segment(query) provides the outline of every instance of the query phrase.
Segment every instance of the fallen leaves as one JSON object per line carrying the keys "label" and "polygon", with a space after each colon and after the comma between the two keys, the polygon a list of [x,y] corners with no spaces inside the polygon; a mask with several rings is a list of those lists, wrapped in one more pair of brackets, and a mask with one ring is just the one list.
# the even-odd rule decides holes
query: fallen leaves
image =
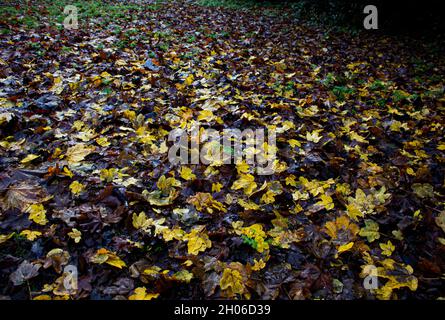
{"label": "fallen leaves", "polygon": [[126,263],[122,260],[114,253],[104,248],[102,248],[97,250],[95,254],[91,256],[90,261],[97,264],[101,264],[105,263],[110,265],[119,269],[126,267]]}
{"label": "fallen leaves", "polygon": [[29,213],[29,219],[38,224],[43,225],[47,225],[48,221],[46,217],[46,211],[43,205],[41,204],[31,204],[26,211],[27,212]]}
{"label": "fallen leaves", "polygon": [[[32,290],[32,299],[112,299],[149,300],[163,296],[176,299],[270,299],[439,298],[442,288],[439,279],[444,271],[443,247],[445,243],[444,113],[443,58],[415,42],[373,34],[355,38],[343,32],[324,34],[324,29],[294,23],[287,8],[269,8],[267,17],[259,7],[241,11],[200,7],[194,2],[164,2],[154,9],[94,0],[78,2],[86,16],[96,8],[100,16],[78,32],[61,32],[46,16],[60,4],[31,3],[25,17],[45,16],[45,28],[27,28],[22,24],[23,7],[0,13],[8,32],[2,34],[0,121],[0,258],[0,273],[12,276],[0,278],[5,297],[28,297],[28,282]],[[275,132],[277,145],[264,141],[261,148],[277,156],[265,155],[274,173],[263,176],[256,161],[262,150],[251,145],[253,137],[229,137],[230,143],[241,142],[247,147],[241,151],[212,140],[206,129],[232,129]],[[205,148],[200,162],[170,163],[173,129],[184,130],[186,146],[196,143]],[[362,265],[378,268],[379,288],[371,290],[362,289]],[[65,267],[79,267],[79,287],[75,286]]]}
{"label": "fallen leaves", "polygon": [[200,226],[193,228],[190,233],[184,235],[183,239],[187,241],[187,249],[188,253],[193,255],[197,255],[201,252],[205,251],[206,249],[211,248],[212,244],[208,236],[204,231],[204,226]]}
{"label": "fallen leaves", "polygon": [[79,143],[67,149],[66,154],[65,153],[67,162],[71,165],[75,165],[79,164],[79,162],[83,161],[87,156],[95,150],[95,146],[89,146],[83,143]]}
{"label": "fallen leaves", "polygon": [[147,293],[145,287],[139,287],[135,289],[133,294],[128,297],[128,300],[151,300],[157,298],[159,295],[159,293]]}
{"label": "fallen leaves", "polygon": [[17,270],[10,274],[10,277],[9,277],[15,286],[18,286],[38,275],[38,272],[41,267],[41,265],[32,263],[25,260],[18,266]]}

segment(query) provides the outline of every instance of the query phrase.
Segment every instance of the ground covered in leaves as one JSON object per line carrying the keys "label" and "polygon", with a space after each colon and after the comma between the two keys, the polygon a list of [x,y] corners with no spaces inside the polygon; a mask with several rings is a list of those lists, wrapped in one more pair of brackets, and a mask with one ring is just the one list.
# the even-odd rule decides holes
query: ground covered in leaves
{"label": "ground covered in leaves", "polygon": [[[233,9],[179,1],[138,5],[115,1],[59,1],[32,1],[30,8],[14,1],[1,7],[0,68],[0,296],[5,299],[166,299],[178,298],[313,299],[436,299],[445,296],[445,152],[444,61],[438,44],[365,32],[356,34],[327,32],[323,27],[306,26],[284,7]],[[277,157],[274,175],[258,175],[253,164],[222,164],[216,160],[207,165],[173,165],[167,160],[169,131],[176,128],[189,129],[197,124],[205,128],[265,128],[277,131]],[[73,4],[79,7],[79,30],[66,30],[61,26],[64,4]],[[364,278],[376,275],[379,287],[368,291],[363,285]],[[78,273],[77,287],[68,270],[74,266]]]}

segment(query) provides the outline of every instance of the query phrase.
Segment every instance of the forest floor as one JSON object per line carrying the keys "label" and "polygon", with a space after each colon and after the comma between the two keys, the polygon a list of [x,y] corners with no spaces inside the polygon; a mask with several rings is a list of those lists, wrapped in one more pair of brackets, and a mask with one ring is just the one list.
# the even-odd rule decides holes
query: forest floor
{"label": "forest floor", "polygon": [[[179,1],[134,3],[113,1],[75,1],[57,0],[1,5],[0,42],[0,298],[9,299],[191,299],[243,298],[248,299],[436,299],[445,296],[445,152],[444,59],[437,45],[407,37],[386,36],[376,32],[327,32],[323,27],[296,22],[290,9],[281,7],[224,8]],[[276,157],[273,161],[273,175],[259,175],[256,163],[239,162],[227,165],[207,153],[208,164],[175,164],[168,160],[170,131],[180,127],[188,134],[196,126],[222,131],[228,128],[265,130],[276,133]],[[63,7],[69,4],[78,7],[78,29],[68,30],[63,26]],[[197,138],[205,145],[205,130]]]}

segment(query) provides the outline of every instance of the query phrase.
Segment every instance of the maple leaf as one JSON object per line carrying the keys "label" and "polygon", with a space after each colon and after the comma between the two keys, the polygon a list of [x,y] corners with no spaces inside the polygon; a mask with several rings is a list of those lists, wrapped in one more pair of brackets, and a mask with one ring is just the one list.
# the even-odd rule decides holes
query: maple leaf
{"label": "maple leaf", "polygon": [[68,149],[66,153],[66,157],[69,164],[77,164],[83,160],[87,156],[95,150],[95,146],[89,146],[85,144],[81,143],[79,143],[69,148]]}
{"label": "maple leaf", "polygon": [[85,187],[84,185],[77,181],[73,181],[70,185],[69,187],[72,193],[77,196],[78,195],[84,191]]}
{"label": "maple leaf", "polygon": [[212,244],[208,236],[203,230],[203,226],[199,227],[196,227],[189,233],[185,235],[183,239],[187,241],[188,253],[194,255],[198,255],[199,253],[204,251],[212,246]]}
{"label": "maple leaf", "polygon": [[0,200],[0,206],[5,210],[12,208],[16,208],[22,211],[27,210],[30,205],[39,203],[44,201],[48,198],[46,195],[46,191],[40,186],[34,183],[31,183],[26,181],[22,181],[17,184],[9,186],[5,196],[1,202]]}
{"label": "maple leaf", "polygon": [[188,203],[193,204],[198,211],[202,211],[206,210],[209,213],[213,213],[214,210],[225,212],[227,211],[223,204],[218,201],[213,199],[212,194],[208,193],[199,192],[192,196],[187,200]]}
{"label": "maple leaf", "polygon": [[220,280],[219,284],[224,293],[228,297],[233,297],[238,294],[243,294],[245,290],[243,277],[239,269],[243,266],[238,263],[230,263],[224,270]]}
{"label": "maple leaf", "polygon": [[78,229],[74,228],[70,231],[72,232],[67,233],[67,234],[70,238],[74,240],[75,243],[79,243],[81,239],[82,234]]}
{"label": "maple leaf", "polygon": [[382,254],[386,256],[391,256],[392,252],[395,250],[395,246],[390,242],[392,241],[388,241],[385,245],[385,243],[380,243],[379,245],[382,250]]}
{"label": "maple leaf", "polygon": [[360,231],[357,225],[350,221],[348,217],[343,215],[333,221],[329,221],[325,224],[324,229],[327,234],[333,239],[343,238],[344,237],[347,239],[354,239],[356,234]]}
{"label": "maple leaf", "polygon": [[18,286],[22,284],[26,281],[38,275],[38,270],[40,269],[41,265],[36,263],[29,262],[25,260],[18,266],[17,270],[10,274],[10,278],[14,285]]}
{"label": "maple leaf", "polygon": [[40,157],[39,155],[29,154],[25,157],[25,158],[20,161],[20,162],[24,164],[27,163],[28,163],[34,160],[35,159]]}
{"label": "maple leaf", "polygon": [[181,168],[181,172],[180,174],[183,179],[188,180],[192,180],[196,179],[196,175],[194,174],[193,173],[192,169],[191,169],[188,167],[183,167]]}
{"label": "maple leaf", "polygon": [[0,244],[4,243],[5,242],[14,236],[15,233],[13,231],[12,233],[4,235],[0,235]]}
{"label": "maple leaf", "polygon": [[20,235],[26,237],[29,241],[33,241],[42,235],[42,233],[38,231],[26,230],[22,230],[20,233]]}
{"label": "maple leaf", "polygon": [[147,293],[145,287],[139,287],[135,289],[133,294],[128,297],[128,300],[151,300],[156,298],[159,297],[159,293]]}
{"label": "maple leaf", "polygon": [[43,206],[42,204],[31,204],[26,211],[29,213],[29,220],[31,220],[38,224],[43,225],[47,225],[48,221],[46,217],[46,211]]}
{"label": "maple leaf", "polygon": [[95,254],[91,256],[90,261],[97,264],[101,264],[106,263],[117,268],[121,269],[126,266],[126,263],[119,258],[116,254],[104,248],[102,248],[97,250]]}
{"label": "maple leaf", "polygon": [[359,235],[367,238],[368,242],[372,242],[380,238],[379,227],[377,223],[372,220],[368,219],[367,219],[363,222],[365,222],[365,227],[360,229]]}
{"label": "maple leaf", "polygon": [[332,197],[328,195],[324,194],[320,196],[321,200],[315,204],[318,205],[323,206],[326,210],[330,210],[334,209],[334,205]]}
{"label": "maple leaf", "polygon": [[253,175],[249,174],[242,174],[238,180],[234,181],[234,182],[231,188],[232,190],[236,190],[243,189],[244,193],[247,195],[251,195],[256,187],[257,187],[257,185],[254,180],[255,180]]}

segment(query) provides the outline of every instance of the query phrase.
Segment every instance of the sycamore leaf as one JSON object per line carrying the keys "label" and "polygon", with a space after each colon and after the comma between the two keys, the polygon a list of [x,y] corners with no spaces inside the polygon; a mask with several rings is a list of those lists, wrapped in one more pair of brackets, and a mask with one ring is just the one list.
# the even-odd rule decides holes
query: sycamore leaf
{"label": "sycamore leaf", "polygon": [[25,157],[25,158],[20,161],[22,163],[26,163],[30,162],[35,159],[40,157],[39,155],[29,154]]}
{"label": "sycamore leaf", "polygon": [[146,212],[140,212],[138,216],[136,213],[133,213],[132,220],[133,227],[136,229],[140,229],[145,230],[150,226],[151,226],[151,222],[147,217],[145,213]]}
{"label": "sycamore leaf", "polygon": [[243,294],[244,290],[244,283],[243,278],[240,272],[240,271],[233,269],[229,268],[225,268],[219,283],[221,288],[225,292],[227,296],[232,297],[236,295],[237,294]]}
{"label": "sycamore leaf", "polygon": [[68,233],[68,236],[72,239],[73,239],[75,243],[79,243],[81,239],[82,233],[78,229],[74,228],[73,228],[71,232]]}
{"label": "sycamore leaf", "polygon": [[207,234],[203,231],[203,227],[195,227],[192,231],[184,236],[184,240],[188,241],[187,246],[188,244],[188,253],[194,255],[196,255],[204,251],[212,246],[212,244]]}
{"label": "sycamore leaf", "polygon": [[159,295],[159,293],[147,293],[145,287],[139,287],[135,289],[133,294],[129,296],[128,300],[151,300],[157,298]]}
{"label": "sycamore leaf", "polygon": [[121,269],[126,266],[126,263],[119,258],[116,254],[104,248],[102,248],[97,250],[95,254],[90,258],[90,261],[97,264],[101,264],[106,263],[117,268]]}
{"label": "sycamore leaf", "polygon": [[73,195],[78,195],[84,191],[84,185],[77,181],[73,181],[70,185],[69,187]]}
{"label": "sycamore leaf", "polygon": [[20,235],[26,237],[28,241],[33,241],[42,235],[42,233],[38,231],[26,230],[22,230],[20,233]]}
{"label": "sycamore leaf", "polygon": [[360,229],[359,235],[363,237],[366,237],[368,242],[372,242],[380,238],[379,227],[378,223],[374,222],[373,220],[367,219],[363,222],[365,222],[365,227]]}
{"label": "sycamore leaf", "polygon": [[188,167],[182,167],[181,170],[181,174],[180,172],[181,178],[182,178],[186,180],[192,180],[196,179],[196,175],[194,174],[193,173],[192,169]]}
{"label": "sycamore leaf", "polygon": [[83,160],[87,156],[95,150],[95,146],[89,146],[83,143],[79,143],[69,148],[68,149],[66,153],[66,157],[69,164],[77,164]]}
{"label": "sycamore leaf", "polygon": [[337,248],[337,253],[339,254],[341,253],[349,250],[353,247],[354,243],[355,242],[349,242],[349,243],[342,245]]}
{"label": "sycamore leaf", "polygon": [[420,183],[414,183],[412,186],[412,188],[416,195],[420,197],[421,198],[426,198],[433,197],[434,195],[434,191],[433,186],[427,183],[422,184]]}
{"label": "sycamore leaf", "polygon": [[16,271],[10,274],[10,278],[14,285],[17,286],[22,284],[26,281],[38,275],[38,270],[40,269],[41,265],[39,264],[31,263],[25,260],[18,267]]}
{"label": "sycamore leaf", "polygon": [[257,185],[254,180],[255,180],[253,175],[249,174],[242,174],[238,180],[234,181],[234,182],[231,188],[232,190],[236,190],[243,189],[244,193],[247,195],[251,195],[253,192],[256,187],[257,189]]}
{"label": "sycamore leaf", "polygon": [[28,207],[27,211],[29,214],[29,220],[31,220],[38,224],[43,225],[47,225],[48,221],[46,217],[46,211],[43,206],[42,204],[33,204]]}
{"label": "sycamore leaf", "polygon": [[385,243],[380,243],[379,245],[382,250],[382,254],[386,256],[391,256],[392,252],[395,250],[395,246],[390,242],[392,241],[388,241],[385,245]]}
{"label": "sycamore leaf", "polygon": [[0,244],[4,243],[5,242],[10,239],[10,238],[14,236],[15,233],[13,231],[12,233],[4,235],[0,235]]}

